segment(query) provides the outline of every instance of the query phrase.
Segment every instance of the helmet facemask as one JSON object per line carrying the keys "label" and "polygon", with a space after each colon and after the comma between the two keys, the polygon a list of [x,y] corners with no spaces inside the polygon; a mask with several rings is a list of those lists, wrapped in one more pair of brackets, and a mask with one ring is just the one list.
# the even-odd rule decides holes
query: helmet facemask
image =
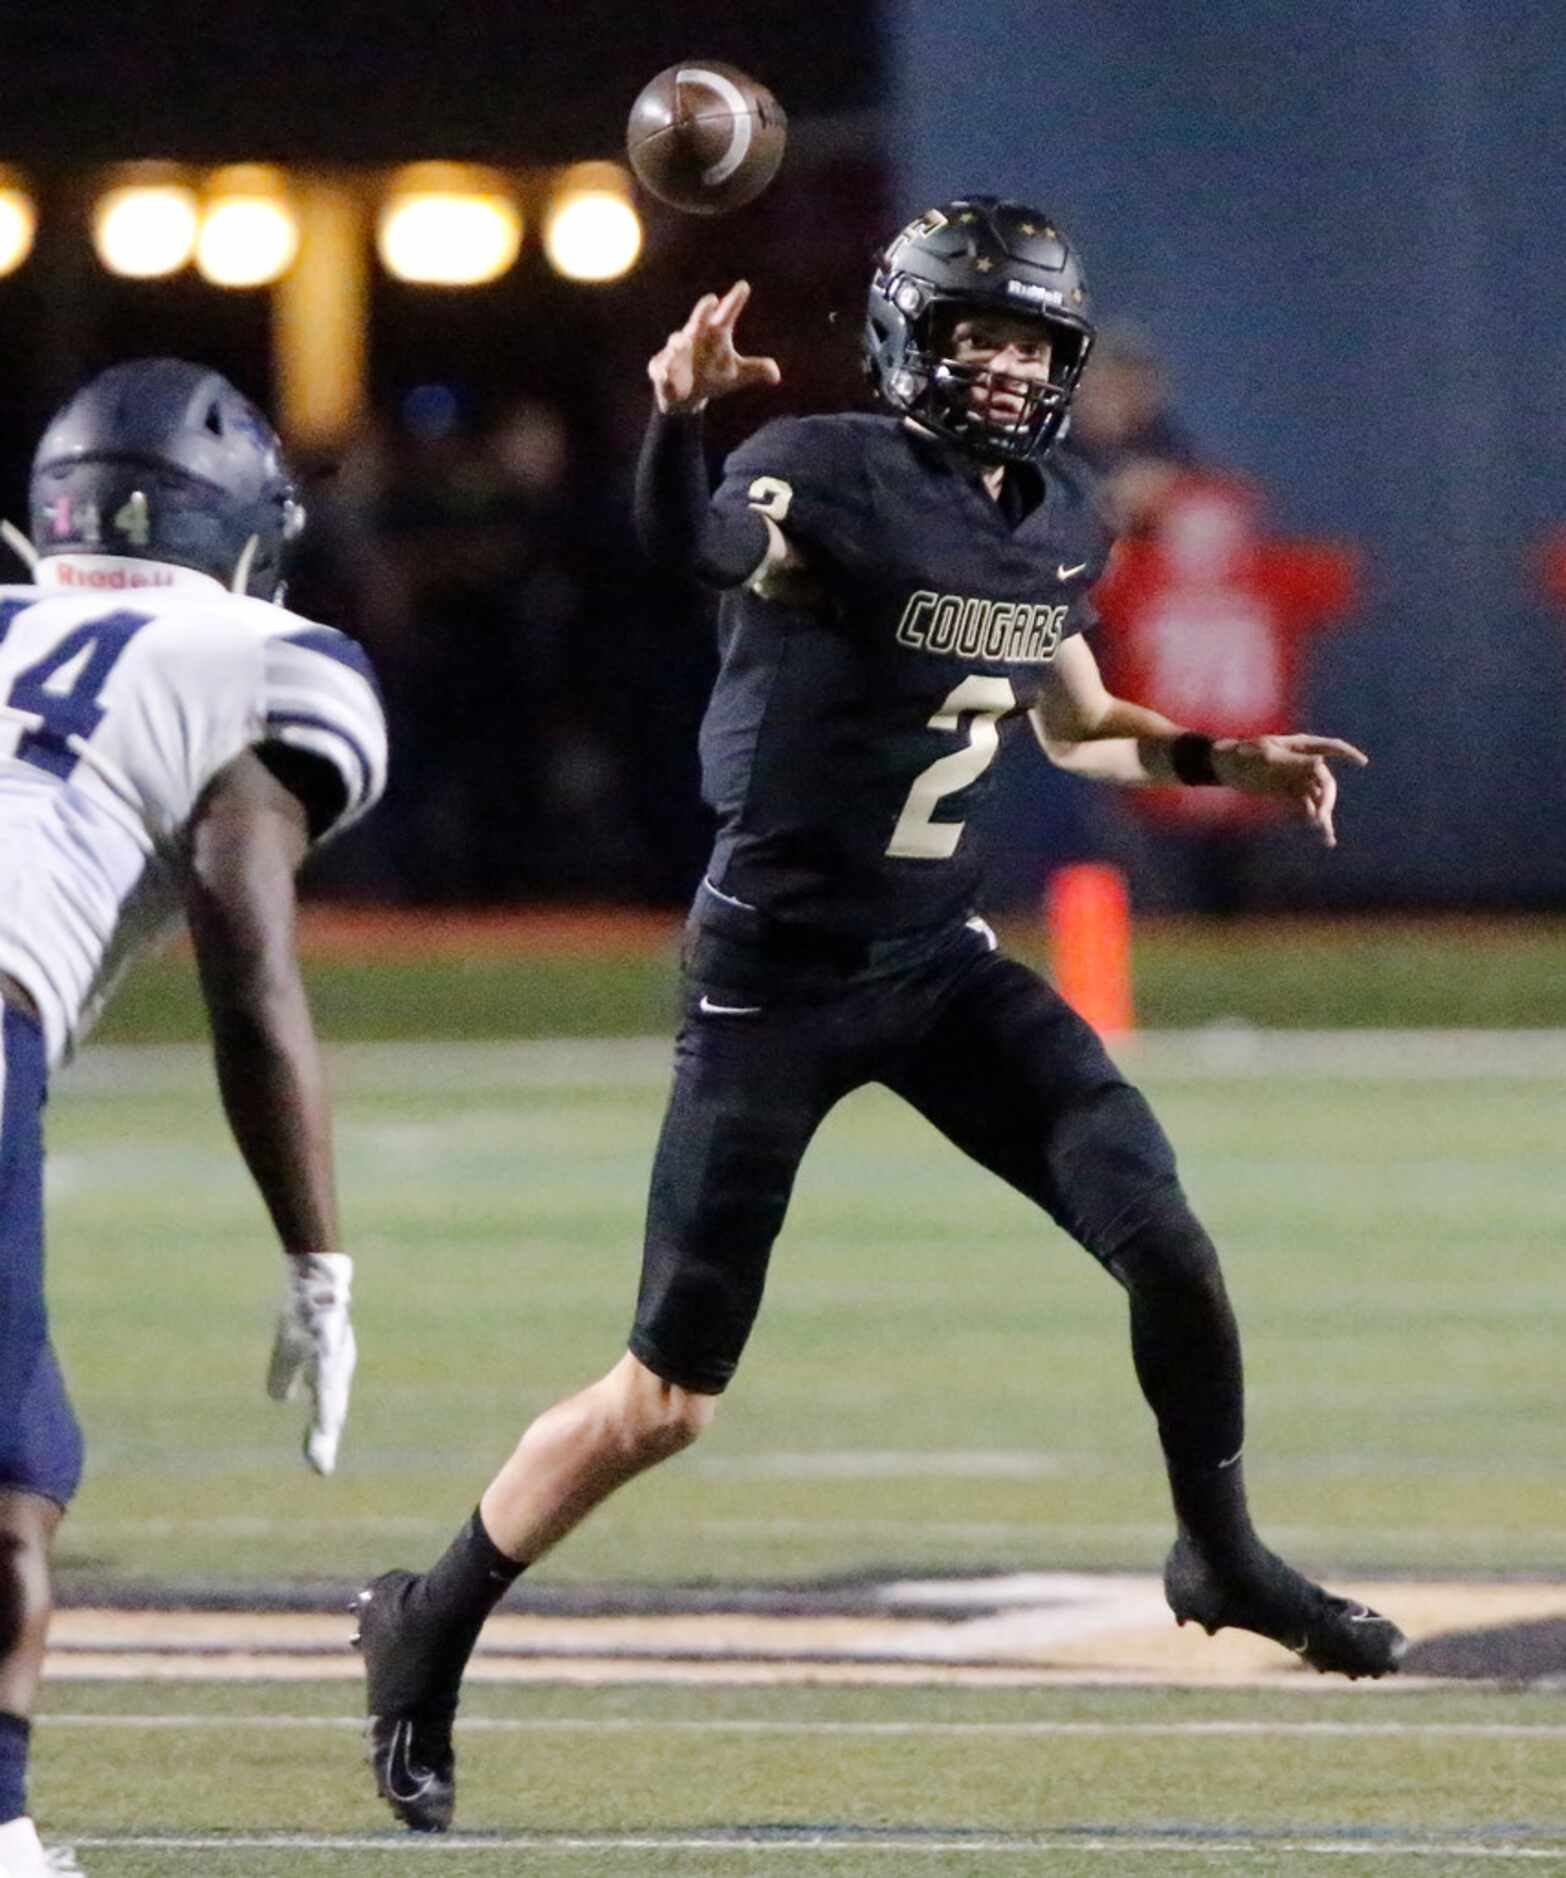
{"label": "helmet facemask", "polygon": [[[1027,321],[1049,344],[1049,357],[1045,376],[1020,375],[997,370],[992,360],[961,360],[954,335],[964,318],[982,318],[994,309],[957,303],[932,305],[914,333],[904,369],[919,386],[919,395],[908,415],[987,462],[1008,463],[1027,461],[1042,453],[1061,431],[1091,342],[1088,334],[1073,325],[1045,318]],[[995,356],[1003,355],[1010,347],[1001,346]]]}

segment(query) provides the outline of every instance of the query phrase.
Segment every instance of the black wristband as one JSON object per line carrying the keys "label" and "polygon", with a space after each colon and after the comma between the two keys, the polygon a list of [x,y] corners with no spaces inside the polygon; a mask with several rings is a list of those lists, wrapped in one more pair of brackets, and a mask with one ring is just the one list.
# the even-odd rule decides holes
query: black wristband
{"label": "black wristband", "polygon": [[1214,738],[1198,732],[1183,732],[1172,741],[1170,748],[1171,768],[1178,781],[1185,786],[1211,786],[1219,783],[1214,761]]}

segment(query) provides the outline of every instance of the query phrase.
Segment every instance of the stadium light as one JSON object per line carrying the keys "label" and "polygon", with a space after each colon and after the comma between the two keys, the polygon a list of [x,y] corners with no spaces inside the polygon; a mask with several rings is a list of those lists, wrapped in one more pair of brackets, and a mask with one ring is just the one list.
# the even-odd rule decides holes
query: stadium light
{"label": "stadium light", "polygon": [[397,278],[411,283],[454,286],[477,285],[497,279],[516,262],[524,222],[514,193],[500,175],[459,165],[434,163],[411,166],[397,174],[377,222],[377,248],[384,267]]}
{"label": "stadium light", "polygon": [[603,161],[572,166],[557,181],[545,216],[542,240],[548,261],[565,278],[587,282],[606,282],[621,277],[635,264],[642,246],[642,224],[633,203],[630,176],[621,166]]}
{"label": "stadium light", "polygon": [[11,273],[23,263],[31,251],[36,231],[36,209],[32,198],[19,177],[0,169],[0,276]]}
{"label": "stadium light", "polygon": [[195,254],[197,269],[212,284],[233,288],[260,287],[279,279],[293,264],[299,249],[299,225],[280,172],[262,165],[237,165],[216,171],[208,180]]}
{"label": "stadium light", "polygon": [[189,263],[197,241],[198,203],[195,192],[181,181],[151,180],[125,182],[106,191],[95,204],[92,219],[93,242],[101,262],[112,273],[139,279],[152,279],[175,273]]}

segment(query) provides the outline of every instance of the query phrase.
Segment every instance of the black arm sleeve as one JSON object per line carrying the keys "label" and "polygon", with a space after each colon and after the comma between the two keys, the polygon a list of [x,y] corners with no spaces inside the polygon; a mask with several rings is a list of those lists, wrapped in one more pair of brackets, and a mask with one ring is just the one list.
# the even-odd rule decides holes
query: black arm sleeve
{"label": "black arm sleeve", "polygon": [[655,406],[645,434],[637,469],[634,504],[635,528],[643,550],[657,567],[694,576],[713,588],[739,586],[756,570],[768,551],[769,537],[764,518],[753,510],[721,511],[713,509],[704,454],[701,415],[664,415]]}
{"label": "black arm sleeve", "polygon": [[339,819],[347,805],[347,786],[338,770],[323,758],[278,742],[269,742],[255,747],[255,755],[274,777],[300,801],[306,811],[311,840],[316,840]]}

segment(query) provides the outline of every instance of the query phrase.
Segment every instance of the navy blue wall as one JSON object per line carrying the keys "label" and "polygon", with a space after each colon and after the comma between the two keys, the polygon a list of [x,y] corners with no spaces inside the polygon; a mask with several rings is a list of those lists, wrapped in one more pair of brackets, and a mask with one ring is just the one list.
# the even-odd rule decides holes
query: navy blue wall
{"label": "navy blue wall", "polygon": [[1083,246],[1100,313],[1134,316],[1152,329],[1169,358],[1179,407],[1206,453],[1260,475],[1286,528],[1355,540],[1366,550],[1371,589],[1357,629],[1323,645],[1314,669],[1315,726],[1363,740],[1376,760],[1344,808],[1345,845],[1318,881],[1334,899],[1566,902],[1566,624],[1534,598],[1529,551],[1549,526],[1566,520],[1566,9],[1529,0],[1317,0],[1309,7],[1258,0],[1076,0],[1069,8],[1010,0],[888,0],[900,199],[910,213],[959,189],[997,189],[1053,210]]}

